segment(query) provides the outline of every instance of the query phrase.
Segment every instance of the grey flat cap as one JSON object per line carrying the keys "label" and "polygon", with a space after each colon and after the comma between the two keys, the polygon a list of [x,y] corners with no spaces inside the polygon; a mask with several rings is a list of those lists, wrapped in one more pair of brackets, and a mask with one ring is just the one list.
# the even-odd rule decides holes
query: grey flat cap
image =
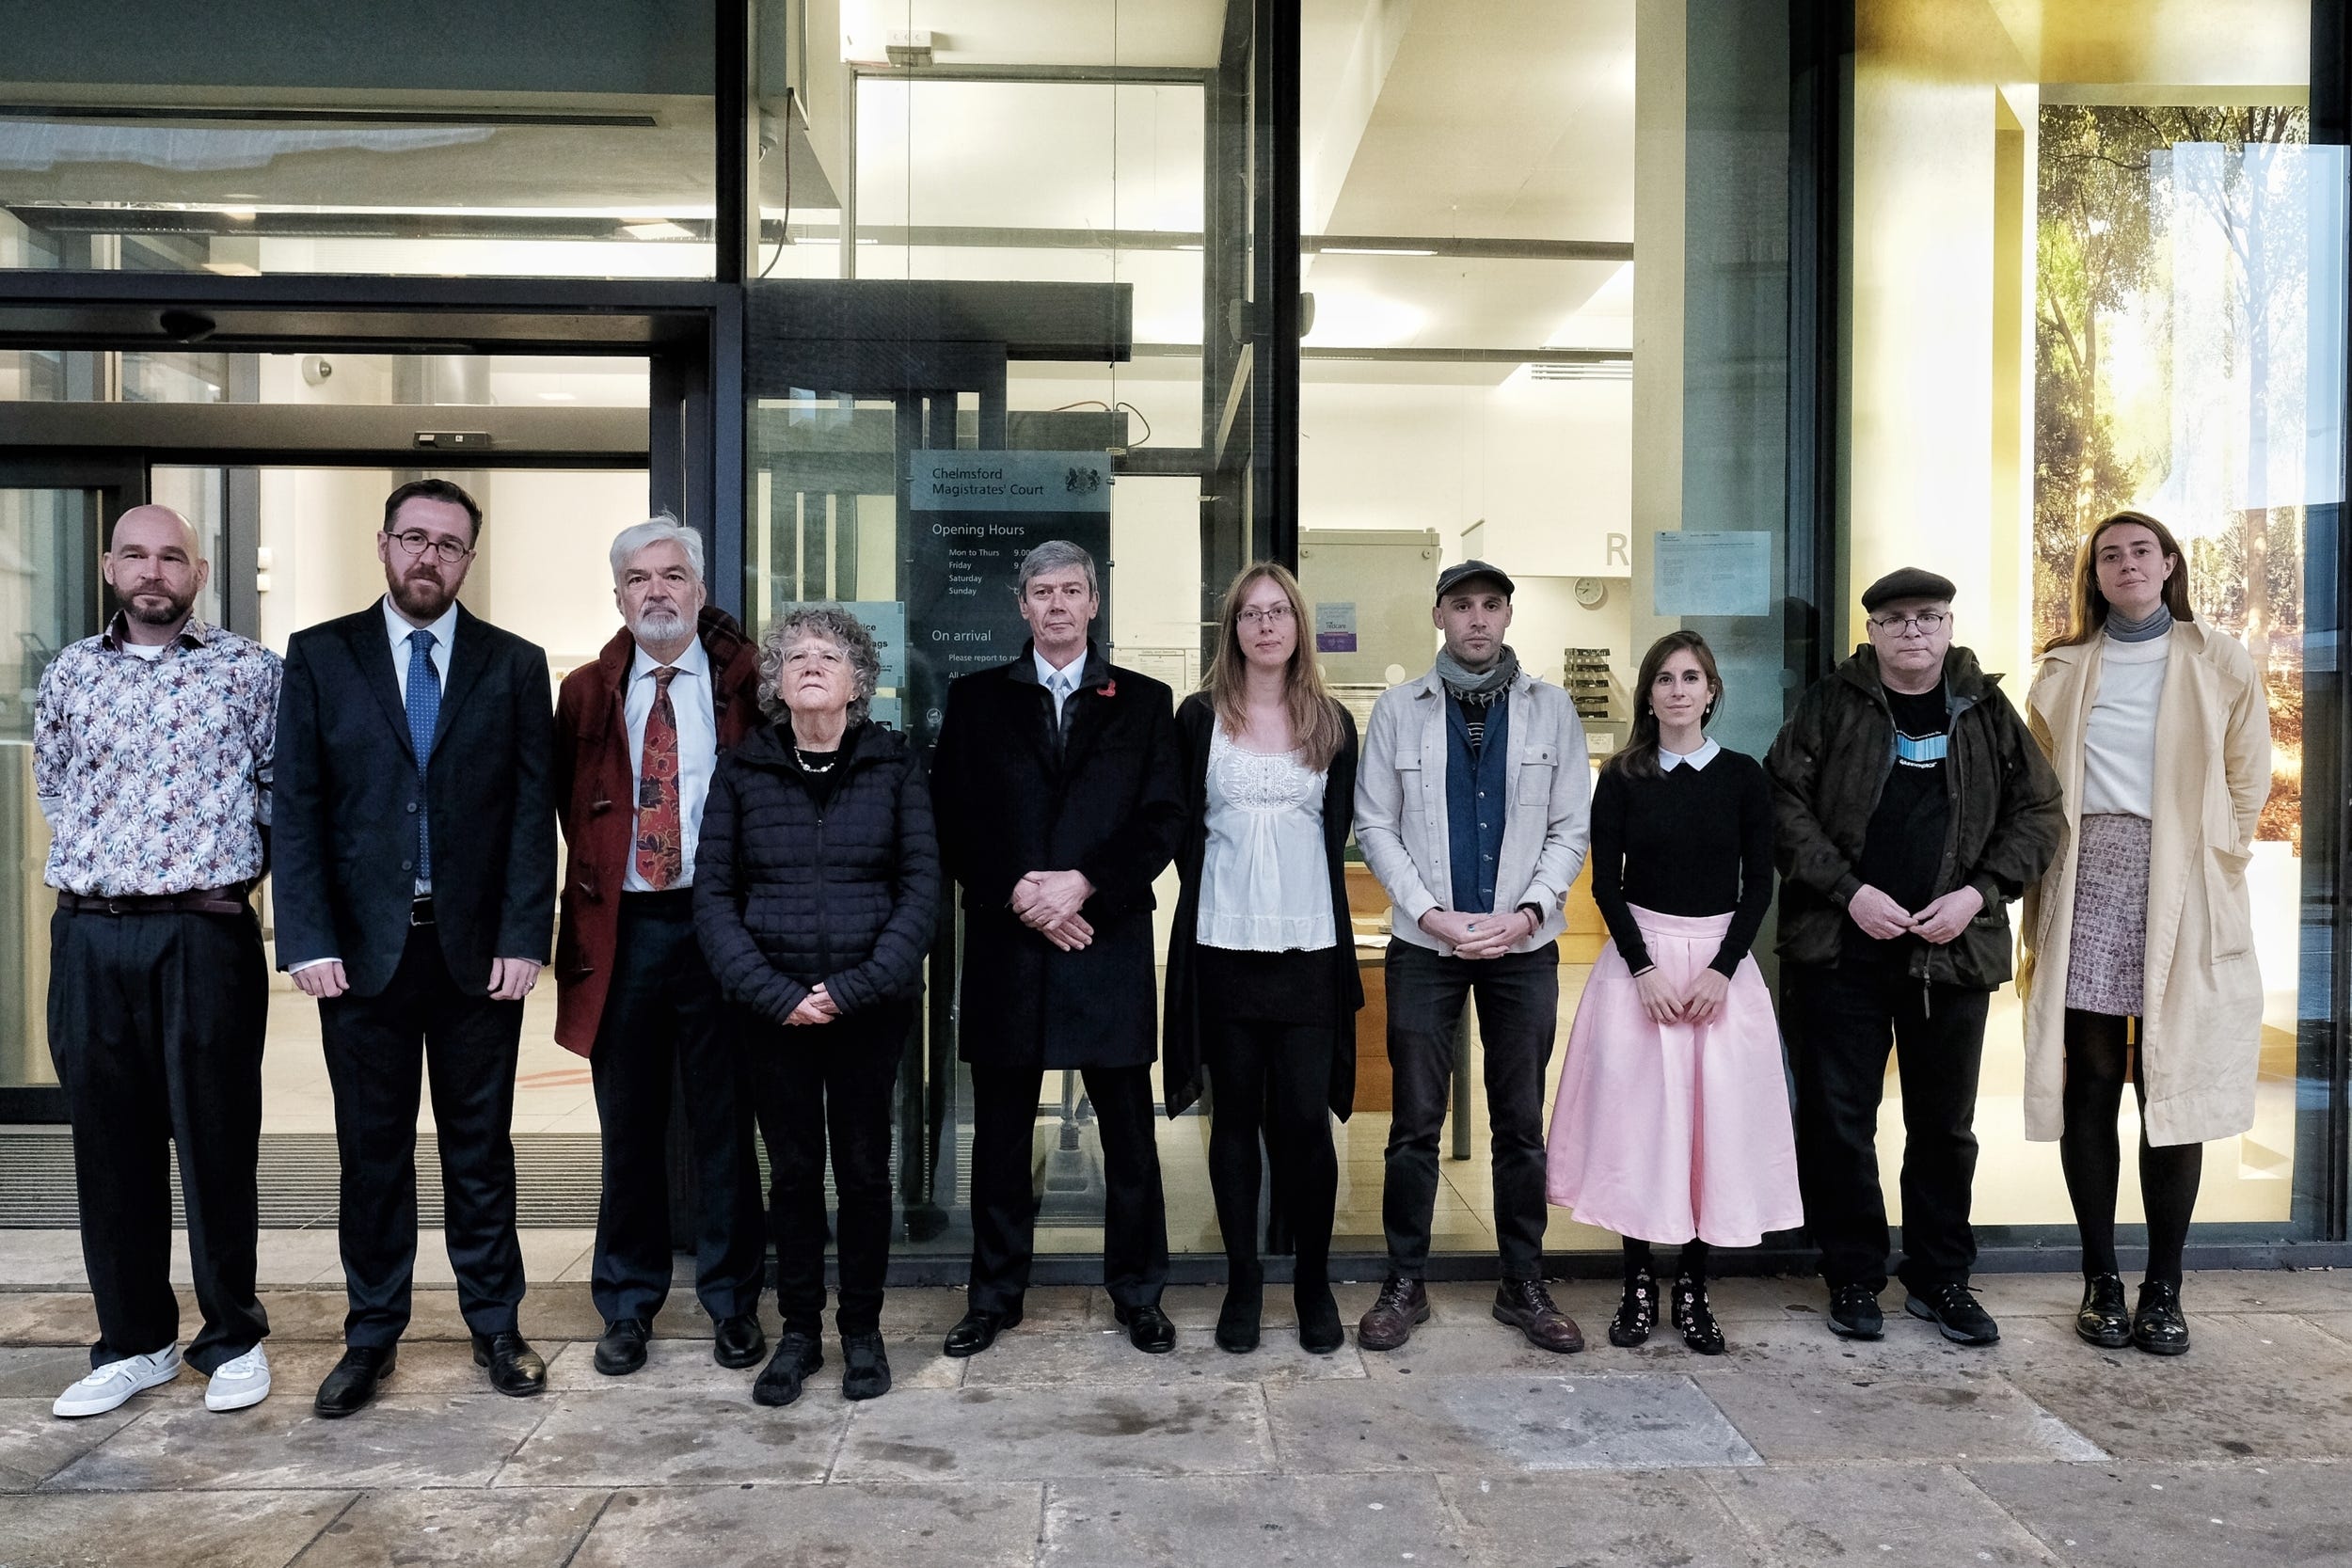
{"label": "grey flat cap", "polygon": [[1500,569],[1481,560],[1471,559],[1445,567],[1441,572],[1436,584],[1436,598],[1440,599],[1464,582],[1477,578],[1488,578],[1499,584],[1507,598],[1515,594],[1515,585],[1511,578]]}

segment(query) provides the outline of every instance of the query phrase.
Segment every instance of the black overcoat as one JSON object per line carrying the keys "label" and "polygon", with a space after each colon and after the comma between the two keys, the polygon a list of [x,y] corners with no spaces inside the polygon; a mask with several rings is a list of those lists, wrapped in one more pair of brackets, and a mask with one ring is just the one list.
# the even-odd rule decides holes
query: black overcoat
{"label": "black overcoat", "polygon": [[485,992],[494,957],[547,961],[552,938],[557,858],[551,775],[554,732],[547,659],[538,647],[459,608],[424,787],[420,783],[381,601],[362,610],[298,632],[291,641],[281,688],[272,842],[278,963],[284,969],[316,958],[341,958],[353,995],[376,996],[391,981],[410,936],[418,813],[430,813],[437,935],[453,983],[467,992]]}
{"label": "black overcoat", "polygon": [[[1206,694],[1189,695],[1176,713],[1186,794],[1184,827],[1176,861],[1182,883],[1168,955],[1165,1009],[1164,1097],[1168,1115],[1174,1117],[1200,1099],[1202,1057],[1196,958],[1200,887],[1207,836],[1207,768],[1216,717]],[[1356,1074],[1356,1014],[1366,1002],[1353,942],[1344,875],[1344,848],[1352,825],[1358,739],[1353,717],[1342,709],[1344,741],[1327,770],[1321,816],[1337,941],[1328,956],[1339,1005],[1328,1099],[1330,1109],[1343,1121],[1352,1112]]]}
{"label": "black overcoat", "polygon": [[[959,1015],[960,1054],[967,1063],[1047,1068],[1148,1066],[1156,1056],[1157,1030],[1152,880],[1171,861],[1183,825],[1183,786],[1169,689],[1161,682],[1107,662],[1090,642],[1083,678],[1068,700],[1068,736],[1057,748],[1053,732],[1051,694],[1039,683],[1029,648],[1010,664],[963,676],[952,683],[933,764],[933,792],[943,860],[961,891],[964,926]],[[1095,932],[1089,947],[1067,954],[1018,920],[1009,908],[1015,885],[1029,871],[1083,872],[1097,890],[1081,911]]]}

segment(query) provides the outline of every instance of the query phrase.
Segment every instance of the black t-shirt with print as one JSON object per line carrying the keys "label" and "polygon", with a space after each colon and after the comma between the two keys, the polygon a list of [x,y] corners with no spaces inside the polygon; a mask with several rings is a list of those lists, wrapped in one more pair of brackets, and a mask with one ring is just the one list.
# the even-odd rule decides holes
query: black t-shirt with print
{"label": "black t-shirt with print", "polygon": [[[1936,877],[1942,865],[1949,820],[1949,798],[1947,775],[1949,722],[1947,689],[1941,682],[1929,692],[1914,695],[1884,689],[1897,734],[1896,756],[1867,830],[1857,876],[1914,914],[1937,896]],[[1848,925],[1846,955],[1896,961],[1907,959],[1920,939],[1907,935],[1885,942],[1865,937],[1859,927]]]}

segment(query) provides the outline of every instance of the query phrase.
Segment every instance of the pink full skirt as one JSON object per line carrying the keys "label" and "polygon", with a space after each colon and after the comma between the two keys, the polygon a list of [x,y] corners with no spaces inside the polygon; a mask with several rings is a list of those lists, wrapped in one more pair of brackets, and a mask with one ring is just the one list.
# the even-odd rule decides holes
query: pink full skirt
{"label": "pink full skirt", "polygon": [[[1753,958],[1742,958],[1716,1020],[1705,1025],[1659,1025],[1644,1011],[1633,978],[1613,940],[1600,953],[1578,1006],[1564,1063],[1549,1138],[1548,1197],[1580,1221],[1634,1238],[1673,1244],[1696,1237],[1715,1246],[1755,1246],[1765,1233],[1803,1224],[1791,1117],[1779,1034],[1769,992]],[[1713,960],[1732,916],[1675,917],[1635,908],[1631,911],[1657,969],[1679,988]]]}

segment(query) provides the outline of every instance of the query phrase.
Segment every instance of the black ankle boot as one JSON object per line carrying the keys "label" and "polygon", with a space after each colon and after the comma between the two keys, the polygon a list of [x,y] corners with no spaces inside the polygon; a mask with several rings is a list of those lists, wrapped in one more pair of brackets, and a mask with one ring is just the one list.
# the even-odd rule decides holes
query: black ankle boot
{"label": "black ankle boot", "polygon": [[2180,1303],[2179,1287],[2168,1281],[2149,1280],[2141,1285],[2137,1310],[2131,1324],[2131,1341],[2144,1352],[2166,1356],[2183,1354],[2189,1349],[2189,1330]]}
{"label": "black ankle boot", "polygon": [[1673,1323],[1681,1332],[1687,1346],[1695,1353],[1708,1355],[1723,1354],[1725,1350],[1725,1340],[1712,1313],[1704,1280],[1694,1281],[1686,1275],[1677,1279],[1673,1291]]}
{"label": "black ankle boot", "polygon": [[2084,1296],[2074,1323],[2079,1337],[2091,1344],[2111,1349],[2129,1347],[2133,1338],[2132,1320],[2125,1307],[2123,1285],[2118,1275],[2106,1273],[2087,1276]]}
{"label": "black ankle boot", "polygon": [[1229,1269],[1229,1283],[1215,1331],[1215,1343],[1229,1354],[1248,1354],[1254,1351],[1260,1343],[1263,1303],[1263,1272],[1261,1268],[1235,1268]]}
{"label": "black ankle boot", "polygon": [[1609,1337],[1612,1343],[1621,1348],[1634,1348],[1645,1341],[1657,1321],[1658,1285],[1653,1272],[1645,1266],[1626,1279],[1621,1303],[1610,1324]]}
{"label": "black ankle boot", "polygon": [[1326,1275],[1319,1270],[1309,1275],[1295,1276],[1293,1287],[1299,1344],[1303,1350],[1315,1354],[1330,1354],[1344,1347],[1346,1336],[1339,1308]]}

